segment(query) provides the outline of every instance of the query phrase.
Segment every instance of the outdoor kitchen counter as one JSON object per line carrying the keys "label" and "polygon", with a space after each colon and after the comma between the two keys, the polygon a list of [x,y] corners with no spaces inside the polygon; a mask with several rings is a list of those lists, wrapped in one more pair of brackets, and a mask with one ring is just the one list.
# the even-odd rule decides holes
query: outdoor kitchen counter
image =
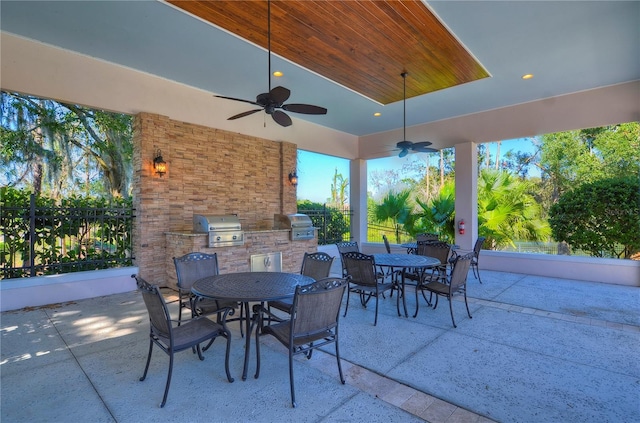
{"label": "outdoor kitchen counter", "polygon": [[309,240],[290,241],[291,229],[265,229],[263,230],[244,230],[245,243],[239,246],[217,247],[208,247],[208,233],[201,233],[190,231],[171,231],[165,232],[166,244],[166,258],[165,262],[166,286],[176,289],[176,275],[173,257],[178,257],[191,252],[216,253],[218,258],[220,273],[247,272],[251,270],[251,255],[266,254],[281,252],[282,256],[282,272],[299,273],[304,252],[317,252],[317,236]]}

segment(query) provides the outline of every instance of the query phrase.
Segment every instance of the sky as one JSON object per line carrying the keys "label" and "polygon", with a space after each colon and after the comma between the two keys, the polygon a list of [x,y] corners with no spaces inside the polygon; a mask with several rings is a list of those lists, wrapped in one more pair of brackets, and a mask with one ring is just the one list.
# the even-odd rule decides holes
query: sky
{"label": "sky", "polygon": [[[298,176],[297,199],[302,200],[310,200],[314,202],[325,203],[331,196],[331,187],[335,170],[345,178],[349,178],[349,160],[342,158],[315,153],[302,150],[298,150],[298,163],[297,172]],[[402,159],[396,156],[377,159],[367,161],[367,175],[374,171],[382,171],[390,169],[400,170],[404,164],[416,159],[427,160],[428,154],[410,154]],[[534,152],[534,146],[531,139],[525,138],[512,140],[502,141],[500,149],[501,156],[509,150],[527,152]],[[495,158],[497,143],[488,143],[491,156]],[[438,155],[432,153],[431,164],[435,165]],[[529,176],[539,176],[539,172],[537,173],[531,169]]]}

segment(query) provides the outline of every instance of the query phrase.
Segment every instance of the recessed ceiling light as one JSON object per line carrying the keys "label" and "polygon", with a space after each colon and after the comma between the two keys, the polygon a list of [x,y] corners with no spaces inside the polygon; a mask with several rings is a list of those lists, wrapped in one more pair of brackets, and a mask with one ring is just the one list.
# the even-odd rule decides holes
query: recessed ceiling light
{"label": "recessed ceiling light", "polygon": [[380,112],[376,112],[375,111],[374,116],[377,117],[381,116],[381,113]]}
{"label": "recessed ceiling light", "polygon": [[283,73],[280,71],[274,71],[273,74],[275,77],[279,77],[283,76]]}
{"label": "recessed ceiling light", "polygon": [[521,77],[521,78],[525,80],[531,79],[535,76],[532,74],[526,74]]}

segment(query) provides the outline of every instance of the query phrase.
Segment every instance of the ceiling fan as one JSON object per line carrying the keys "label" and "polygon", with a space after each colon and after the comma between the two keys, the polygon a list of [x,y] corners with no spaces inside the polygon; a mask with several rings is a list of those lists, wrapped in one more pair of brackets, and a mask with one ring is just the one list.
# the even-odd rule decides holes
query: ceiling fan
{"label": "ceiling fan", "polygon": [[269,79],[268,84],[269,88],[269,92],[259,94],[254,101],[216,95],[216,97],[226,99],[243,102],[259,106],[260,108],[247,111],[233,116],[226,120],[233,120],[247,116],[263,110],[273,118],[275,122],[284,127],[289,127],[292,123],[291,118],[281,110],[292,112],[305,114],[320,115],[327,113],[327,109],[319,106],[304,104],[282,104],[290,97],[290,90],[284,87],[280,86],[271,89],[271,42],[270,19],[270,0],[268,0],[268,73]]}
{"label": "ceiling fan", "polygon": [[417,152],[422,152],[426,153],[431,152],[437,152],[438,150],[434,148],[429,147],[432,143],[428,141],[416,142],[415,143],[407,140],[406,137],[406,80],[407,72],[403,72],[401,75],[403,79],[403,140],[398,142],[395,147],[400,150],[399,157],[401,158],[406,156],[410,151]]}

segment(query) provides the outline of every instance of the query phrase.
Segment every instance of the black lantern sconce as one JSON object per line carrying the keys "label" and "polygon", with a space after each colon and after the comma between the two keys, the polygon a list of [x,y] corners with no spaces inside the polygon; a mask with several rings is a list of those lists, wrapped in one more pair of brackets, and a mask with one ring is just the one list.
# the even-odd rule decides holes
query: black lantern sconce
{"label": "black lantern sconce", "polygon": [[161,177],[166,173],[167,169],[167,165],[165,161],[163,160],[161,150],[157,149],[159,150],[156,150],[155,156],[153,160],[153,166],[155,173],[156,173]]}
{"label": "black lantern sconce", "polygon": [[297,187],[298,183],[298,178],[297,174],[295,170],[294,170],[290,172],[288,176],[289,182],[290,182],[292,186]]}

